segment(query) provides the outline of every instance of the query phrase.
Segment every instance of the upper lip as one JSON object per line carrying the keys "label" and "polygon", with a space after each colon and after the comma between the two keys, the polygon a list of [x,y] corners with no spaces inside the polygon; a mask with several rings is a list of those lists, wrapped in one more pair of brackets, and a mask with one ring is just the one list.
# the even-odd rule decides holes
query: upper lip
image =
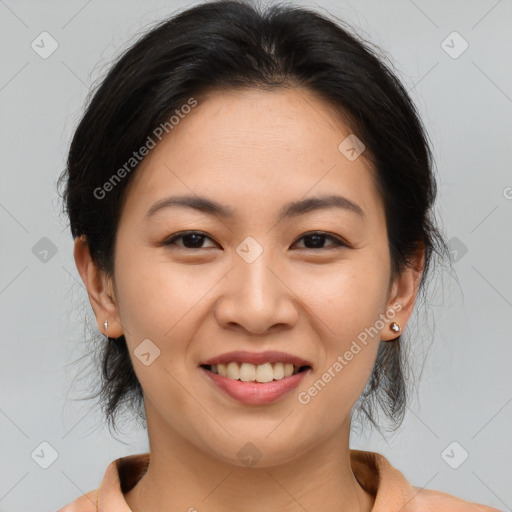
{"label": "upper lip", "polygon": [[226,364],[232,362],[236,362],[241,363],[245,362],[257,365],[269,362],[274,363],[280,362],[283,363],[290,363],[298,367],[305,366],[312,366],[310,362],[298,356],[284,352],[276,351],[255,352],[243,351],[233,351],[216,356],[205,361],[199,364],[205,365]]}

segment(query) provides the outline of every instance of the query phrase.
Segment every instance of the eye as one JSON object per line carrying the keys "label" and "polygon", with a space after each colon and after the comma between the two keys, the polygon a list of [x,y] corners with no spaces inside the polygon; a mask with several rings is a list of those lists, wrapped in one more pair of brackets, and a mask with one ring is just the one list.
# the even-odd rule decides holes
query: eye
{"label": "eye", "polygon": [[[202,242],[206,239],[213,240],[205,234],[201,232],[197,231],[191,231],[189,232],[185,232],[174,236],[164,242],[164,245],[169,246],[173,245],[187,249],[201,249]],[[180,239],[182,239],[185,247],[177,244],[175,242]]]}
{"label": "eye", "polygon": [[331,248],[341,246],[348,247],[348,244],[339,239],[338,238],[323,232],[313,232],[305,234],[298,240],[311,240],[313,247],[306,247],[306,249],[314,250],[323,249],[323,243],[327,238],[334,242],[334,246],[331,246]]}
{"label": "eye", "polygon": [[[191,250],[204,248],[202,245],[205,239],[213,240],[207,235],[199,231],[187,231],[173,236],[163,243],[166,246],[175,246]],[[306,250],[311,250],[326,249],[323,246],[326,239],[333,241],[335,243],[330,247],[348,247],[348,244],[338,238],[323,232],[312,232],[304,235],[297,240],[301,240],[310,241],[313,247],[305,247]],[[177,240],[182,240],[184,245],[177,244]]]}

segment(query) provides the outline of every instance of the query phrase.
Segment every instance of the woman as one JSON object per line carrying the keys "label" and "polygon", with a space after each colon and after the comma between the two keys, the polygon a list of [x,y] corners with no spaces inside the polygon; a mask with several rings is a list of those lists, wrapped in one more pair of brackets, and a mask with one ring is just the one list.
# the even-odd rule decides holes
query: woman
{"label": "woman", "polygon": [[492,511],[496,509],[414,486],[379,453],[349,449],[349,437],[353,413],[361,412],[379,429],[373,410],[379,403],[396,427],[402,422],[406,400],[401,338],[435,257],[442,259],[448,251],[431,213],[437,190],[429,145],[416,109],[401,84],[366,44],[327,18],[299,7],[273,6],[264,12],[244,2],[222,1],[194,6],[151,30],[119,59],[95,93],[75,133],[69,152],[64,199],[75,244],[74,257],[105,340],[101,397],[110,424],[122,406],[129,405],[147,425],[151,453],[118,458],[108,468],[100,487],[60,510],[66,512],[118,512],[258,510],[435,511]]}

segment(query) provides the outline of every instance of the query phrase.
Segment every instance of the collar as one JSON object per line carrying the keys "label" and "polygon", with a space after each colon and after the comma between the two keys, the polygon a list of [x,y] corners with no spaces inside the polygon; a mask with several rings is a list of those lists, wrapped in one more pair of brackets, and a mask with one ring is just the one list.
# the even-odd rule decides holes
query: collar
{"label": "collar", "polygon": [[[351,465],[355,476],[362,487],[376,498],[372,512],[390,512],[394,511],[407,512],[413,512],[412,503],[415,497],[421,490],[410,485],[400,471],[393,467],[385,457],[375,452],[350,449],[350,455]],[[96,512],[103,512],[111,510],[118,512],[132,512],[124,498],[124,494],[133,488],[144,475],[149,465],[150,459],[150,453],[141,453],[120,458],[115,460],[108,466],[103,480],[97,491],[96,502]],[[418,510],[416,505],[413,510]],[[425,512],[430,509],[424,508]]]}

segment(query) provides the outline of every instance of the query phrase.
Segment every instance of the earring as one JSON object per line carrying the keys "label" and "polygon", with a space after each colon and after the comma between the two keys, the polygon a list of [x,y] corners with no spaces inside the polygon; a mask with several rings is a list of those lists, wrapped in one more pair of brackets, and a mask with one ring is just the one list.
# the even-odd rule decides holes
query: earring
{"label": "earring", "polygon": [[[396,322],[391,322],[389,325],[390,330],[391,330],[396,333],[399,333],[401,329],[400,325]],[[387,343],[396,341],[397,338],[393,338],[395,339],[387,340],[380,340]]]}
{"label": "earring", "polygon": [[401,328],[399,324],[395,322],[391,322],[389,326],[389,327],[392,331],[396,333],[400,332]]}
{"label": "earring", "polygon": [[108,320],[105,320],[104,325],[105,330],[108,332]]}

